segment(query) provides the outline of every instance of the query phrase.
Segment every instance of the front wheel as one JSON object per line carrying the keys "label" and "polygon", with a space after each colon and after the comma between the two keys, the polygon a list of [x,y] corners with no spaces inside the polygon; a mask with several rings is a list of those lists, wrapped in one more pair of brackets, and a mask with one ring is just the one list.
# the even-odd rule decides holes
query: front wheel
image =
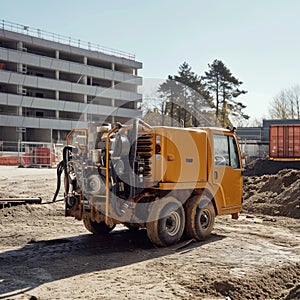
{"label": "front wheel", "polygon": [[83,223],[87,230],[94,234],[100,235],[104,235],[107,234],[112,231],[115,227],[115,225],[114,225],[111,227],[110,227],[103,221],[99,223],[91,220],[91,219],[88,213],[83,216]]}
{"label": "front wheel", "polygon": [[147,233],[149,238],[154,245],[159,246],[166,246],[171,245],[179,241],[183,233],[185,225],[185,217],[184,210],[181,203],[173,197],[168,197],[161,199],[159,199],[153,202],[151,207],[147,225]]}
{"label": "front wheel", "polygon": [[196,195],[188,200],[185,207],[186,219],[185,233],[188,238],[193,238],[199,241],[204,240],[210,235],[212,230],[213,230],[215,217],[215,210],[212,202],[207,196],[203,195]]}

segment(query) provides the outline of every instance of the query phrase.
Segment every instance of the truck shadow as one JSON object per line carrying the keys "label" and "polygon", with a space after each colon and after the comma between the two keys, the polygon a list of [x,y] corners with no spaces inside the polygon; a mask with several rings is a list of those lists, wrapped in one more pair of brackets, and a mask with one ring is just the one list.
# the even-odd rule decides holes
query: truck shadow
{"label": "truck shadow", "polygon": [[8,251],[0,253],[0,299],[11,298],[29,291],[43,284],[54,281],[63,279],[82,274],[111,269],[120,267],[180,252],[188,251],[208,243],[212,243],[225,238],[225,236],[213,234],[206,242],[195,242],[183,241],[177,245],[171,247],[161,248],[156,248],[152,245],[147,236],[146,230],[131,231],[126,229],[113,231],[110,235],[100,237],[90,234],[82,235],[74,237],[60,239],[44,240],[29,243],[20,249]]}

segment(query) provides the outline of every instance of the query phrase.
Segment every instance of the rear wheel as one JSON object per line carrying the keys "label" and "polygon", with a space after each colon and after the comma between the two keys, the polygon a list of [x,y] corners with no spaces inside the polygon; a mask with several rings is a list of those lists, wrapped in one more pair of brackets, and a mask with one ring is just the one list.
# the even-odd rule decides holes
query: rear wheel
{"label": "rear wheel", "polygon": [[158,246],[166,246],[171,245],[179,241],[183,233],[185,224],[185,217],[184,210],[181,203],[176,199],[172,197],[165,198],[154,201],[151,207],[147,225],[147,232],[148,236],[152,243]]}
{"label": "rear wheel", "polygon": [[210,235],[214,225],[215,215],[215,210],[212,202],[207,196],[203,195],[198,195],[189,199],[186,204],[185,209],[186,218],[185,235],[189,238],[193,238],[197,240],[197,241],[204,240]]}
{"label": "rear wheel", "polygon": [[91,220],[90,216],[87,213],[85,216],[84,214],[83,221],[84,225],[88,231],[89,231],[94,234],[101,235],[107,234],[112,231],[115,227],[115,225],[114,225],[111,227],[110,227],[103,221],[99,223]]}

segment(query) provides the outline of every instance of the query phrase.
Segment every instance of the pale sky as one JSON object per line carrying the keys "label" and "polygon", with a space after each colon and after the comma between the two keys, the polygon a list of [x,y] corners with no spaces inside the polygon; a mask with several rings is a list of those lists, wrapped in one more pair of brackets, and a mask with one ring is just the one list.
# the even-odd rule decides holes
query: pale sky
{"label": "pale sky", "polygon": [[202,76],[214,59],[222,60],[236,78],[244,82],[241,87],[249,92],[238,99],[248,107],[245,111],[253,118],[268,117],[269,105],[275,95],[284,89],[300,83],[300,0],[254,0],[250,1],[236,0],[187,0],[183,1],[171,0],[117,0],[113,1],[93,0],[88,1],[70,0],[25,0],[0,0],[0,19],[83,40],[135,54],[137,60],[143,62],[143,68],[139,74],[145,78],[165,79],[169,75],[177,73],[179,65],[186,60],[197,74]]}

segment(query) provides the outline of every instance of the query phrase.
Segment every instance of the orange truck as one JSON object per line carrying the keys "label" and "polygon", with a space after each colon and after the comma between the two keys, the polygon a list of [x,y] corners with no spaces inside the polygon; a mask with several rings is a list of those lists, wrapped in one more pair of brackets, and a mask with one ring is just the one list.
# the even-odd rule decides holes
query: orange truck
{"label": "orange truck", "polygon": [[89,231],[95,234],[108,234],[118,223],[132,229],[146,228],[149,239],[157,246],[167,246],[178,242],[182,237],[194,239],[198,241],[206,239],[213,229],[215,216],[229,214],[236,220],[242,207],[242,174],[241,155],[236,135],[234,130],[218,128],[198,128],[152,127],[137,118],[129,125],[90,124],[89,128],[73,129],[69,134],[63,152],[63,160],[58,166],[58,183],[54,201],[59,191],[61,174],[64,172],[65,215],[81,220]]}

